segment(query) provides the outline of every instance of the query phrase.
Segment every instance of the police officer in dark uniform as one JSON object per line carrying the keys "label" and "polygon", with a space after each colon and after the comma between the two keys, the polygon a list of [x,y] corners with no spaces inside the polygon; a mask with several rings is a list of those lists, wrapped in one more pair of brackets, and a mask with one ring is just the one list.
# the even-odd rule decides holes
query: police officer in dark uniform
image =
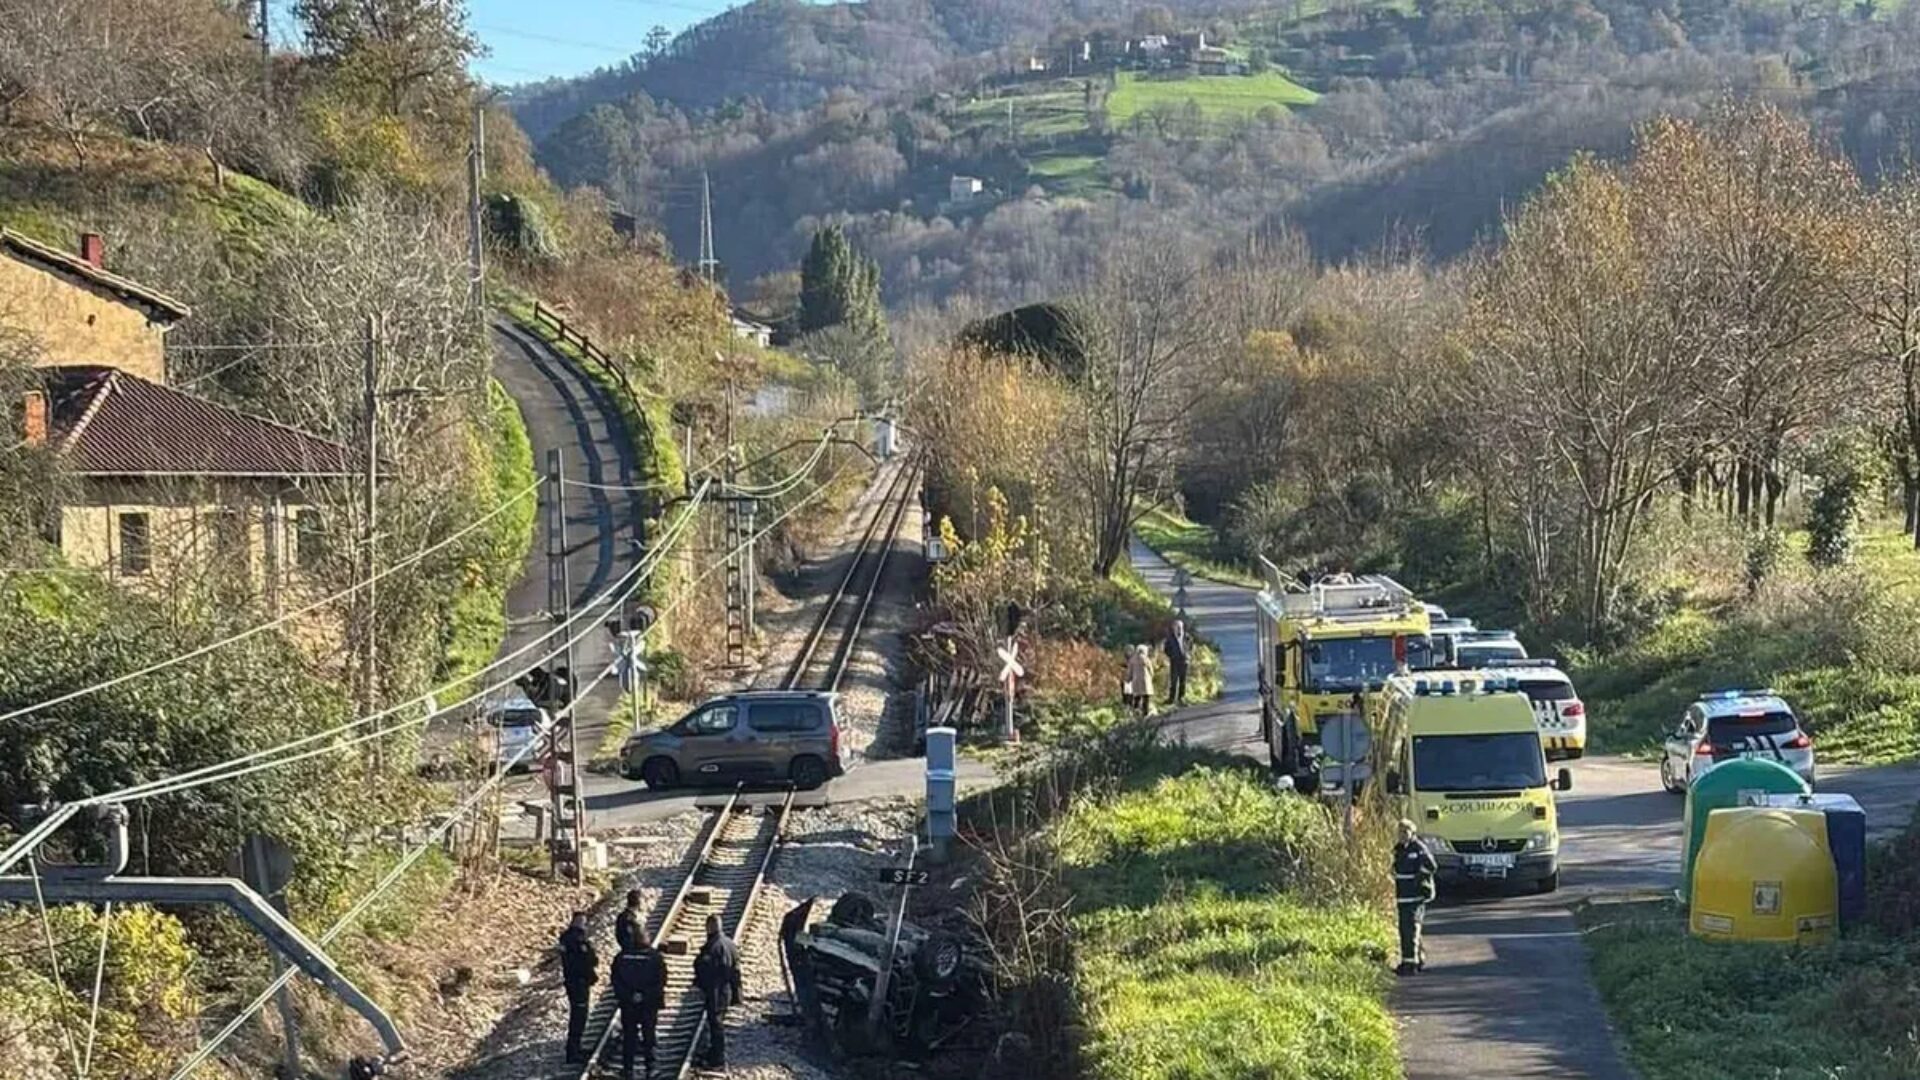
{"label": "police officer in dark uniform", "polygon": [[664,957],[637,931],[622,947],[611,968],[610,982],[619,1004],[622,1035],[622,1080],[632,1080],[636,1049],[642,1049],[647,1076],[653,1073],[658,1015],[663,1005],[667,979]]}
{"label": "police officer in dark uniform", "polygon": [[1424,953],[1421,938],[1426,907],[1436,896],[1435,877],[1437,865],[1431,853],[1417,835],[1412,821],[1403,819],[1398,824],[1398,840],[1394,848],[1392,862],[1399,930],[1400,962],[1396,970],[1402,976],[1424,969]]}
{"label": "police officer in dark uniform", "polygon": [[694,965],[694,984],[702,999],[709,1036],[709,1044],[706,1065],[712,1068],[723,1068],[725,1064],[725,1032],[724,1021],[726,1010],[742,996],[737,947],[723,932],[718,915],[709,915],[706,920],[707,940],[697,956]]}
{"label": "police officer in dark uniform", "polygon": [[569,926],[559,937],[563,982],[569,1005],[568,1033],[566,1043],[566,1063],[579,1063],[582,1055],[581,1044],[589,1013],[591,988],[597,979],[598,957],[586,928],[586,912],[577,910],[573,915]]}
{"label": "police officer in dark uniform", "polygon": [[641,908],[641,894],[639,890],[633,889],[627,892],[625,906],[616,919],[615,936],[618,947],[623,952],[644,938],[644,926]]}

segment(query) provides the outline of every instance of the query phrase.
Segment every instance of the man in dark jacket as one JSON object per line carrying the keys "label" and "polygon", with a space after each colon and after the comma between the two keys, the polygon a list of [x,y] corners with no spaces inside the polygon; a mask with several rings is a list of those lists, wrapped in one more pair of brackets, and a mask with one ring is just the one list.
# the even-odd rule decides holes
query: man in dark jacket
{"label": "man in dark jacket", "polygon": [[581,1044],[589,1012],[591,987],[597,979],[598,957],[586,928],[586,912],[577,910],[573,915],[569,926],[559,937],[563,981],[569,1004],[568,1031],[566,1045],[566,1063],[578,1063],[582,1057]]}
{"label": "man in dark jacket", "polygon": [[1184,704],[1190,652],[1186,629],[1182,620],[1177,618],[1173,621],[1163,648],[1169,662],[1168,695],[1165,703],[1170,706]]}
{"label": "man in dark jacket", "polygon": [[621,951],[627,950],[644,937],[644,924],[641,909],[641,892],[633,888],[626,893],[626,905],[616,919],[615,930],[616,943]]}
{"label": "man in dark jacket", "polygon": [[625,1080],[632,1080],[636,1047],[642,1050],[647,1076],[653,1073],[658,1015],[664,1002],[667,974],[664,959],[641,934],[636,933],[622,948],[612,965],[610,981],[619,1004],[622,1035],[622,1075]]}
{"label": "man in dark jacket", "polygon": [[694,961],[694,985],[703,1002],[709,1036],[709,1045],[706,1066],[721,1069],[725,1064],[725,1032],[724,1023],[726,1010],[742,996],[737,946],[722,931],[718,915],[709,915],[706,922],[707,940]]}
{"label": "man in dark jacket", "polygon": [[1398,840],[1393,851],[1393,872],[1399,929],[1400,962],[1396,970],[1402,976],[1424,969],[1424,952],[1421,938],[1426,906],[1436,897],[1435,876],[1437,865],[1431,853],[1417,835],[1412,821],[1403,819],[1398,826]]}

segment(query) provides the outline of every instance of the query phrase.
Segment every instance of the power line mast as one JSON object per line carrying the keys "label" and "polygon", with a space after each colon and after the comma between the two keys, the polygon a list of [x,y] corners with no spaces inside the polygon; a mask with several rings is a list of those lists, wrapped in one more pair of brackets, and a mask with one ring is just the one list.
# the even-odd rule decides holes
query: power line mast
{"label": "power line mast", "polygon": [[734,441],[735,383],[730,375],[727,387],[725,433],[724,543],[726,548],[725,565],[725,644],[727,665],[737,670],[744,667],[747,636],[746,612],[747,608],[746,579],[751,565],[742,549],[746,535],[738,485],[738,458]]}
{"label": "power line mast", "polygon": [[[552,825],[549,840],[550,867],[554,876],[579,884],[583,878],[581,851],[586,825],[577,761],[576,710],[572,707],[576,690],[573,639],[569,629],[565,669],[548,681],[553,690],[541,704],[551,709],[556,718],[550,744],[549,783]],[[572,587],[567,563],[566,488],[563,459],[559,449],[548,450],[549,517],[548,548],[550,615],[565,628],[572,625]]]}
{"label": "power line mast", "polygon": [[269,0],[259,0],[258,13],[262,67],[262,106],[265,119],[271,123],[273,113],[272,102],[272,78],[271,25],[269,9]]}
{"label": "power line mast", "polygon": [[716,256],[712,224],[712,211],[709,175],[703,169],[702,182],[702,212],[700,248],[698,268],[710,286],[715,283],[717,273],[718,261]]}
{"label": "power line mast", "polygon": [[[369,314],[366,318],[363,352],[363,411],[364,429],[363,522],[364,530],[360,633],[362,653],[359,704],[362,716],[370,716],[376,711],[378,694],[377,605],[376,601],[378,484],[378,376],[381,321],[377,314]],[[377,739],[371,746],[376,767],[384,763],[382,744]]]}
{"label": "power line mast", "polygon": [[484,255],[481,187],[484,176],[485,130],[485,101],[477,98],[473,104],[471,137],[468,166],[468,207],[470,302],[475,313],[484,316]]}

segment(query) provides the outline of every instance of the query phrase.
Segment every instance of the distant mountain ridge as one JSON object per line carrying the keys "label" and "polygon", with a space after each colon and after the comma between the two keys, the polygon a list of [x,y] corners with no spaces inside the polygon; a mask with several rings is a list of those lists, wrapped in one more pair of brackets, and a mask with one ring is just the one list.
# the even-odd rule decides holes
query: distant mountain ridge
{"label": "distant mountain ridge", "polygon": [[987,311],[1053,298],[1100,262],[1100,249],[1121,233],[1151,228],[1202,246],[1231,243],[1257,228],[1297,228],[1320,259],[1335,261],[1412,239],[1443,260],[1497,234],[1503,215],[1577,152],[1624,153],[1635,124],[1662,113],[1692,114],[1727,92],[1777,101],[1810,116],[1869,176],[1920,140],[1920,81],[1899,58],[1920,55],[1920,2],[1888,10],[1837,0],[1783,7],[1773,0],[1290,0],[1156,5],[1117,0],[879,0],[861,4],[759,0],[687,31],[660,55],[580,79],[524,88],[516,105],[546,167],[563,186],[593,186],[662,227],[684,260],[698,247],[701,177],[710,177],[720,258],[734,287],[793,266],[815,227],[837,221],[881,265],[888,306],[949,305]]}
{"label": "distant mountain ridge", "polygon": [[837,89],[869,96],[913,90],[939,75],[961,80],[990,71],[1000,54],[1044,47],[1057,28],[1128,20],[1141,9],[1162,8],[1179,17],[1208,17],[1253,9],[1254,0],[1174,0],[1157,4],[1133,0],[868,0],[817,4],[799,0],[752,0],[687,29],[655,56],[642,54],[578,78],[549,80],[517,86],[512,104],[517,120],[535,141],[542,139],[567,119],[596,105],[619,102],[638,92],[692,111],[752,99],[777,112],[813,107]]}

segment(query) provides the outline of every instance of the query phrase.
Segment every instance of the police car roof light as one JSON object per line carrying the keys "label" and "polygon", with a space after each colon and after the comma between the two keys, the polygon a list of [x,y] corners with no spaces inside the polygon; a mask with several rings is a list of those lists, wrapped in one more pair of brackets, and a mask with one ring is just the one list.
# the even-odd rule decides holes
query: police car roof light
{"label": "police car roof light", "polygon": [[1754,689],[1746,688],[1729,688],[1709,692],[1700,696],[1699,700],[1707,700],[1716,699],[1729,700],[1747,697],[1761,697],[1778,696],[1778,692],[1772,687]]}

